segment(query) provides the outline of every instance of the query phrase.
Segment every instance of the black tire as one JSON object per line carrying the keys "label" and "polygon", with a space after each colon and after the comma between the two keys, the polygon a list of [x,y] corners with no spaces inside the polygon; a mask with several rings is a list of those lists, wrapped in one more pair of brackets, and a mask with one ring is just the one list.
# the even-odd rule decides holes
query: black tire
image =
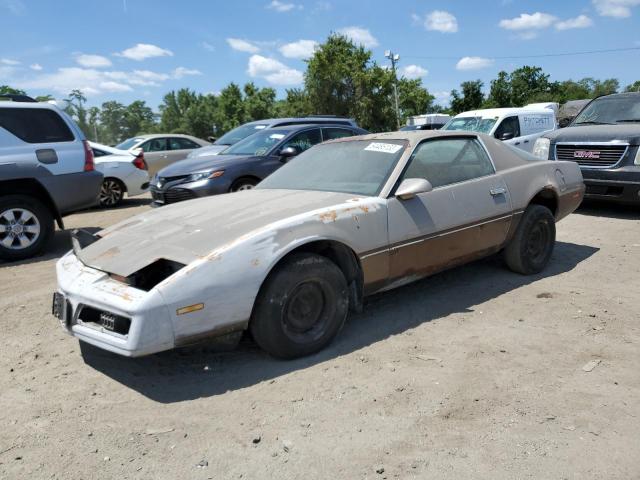
{"label": "black tire", "polygon": [[550,258],[554,249],[556,233],[554,216],[550,210],[543,206],[534,204],[527,207],[519,224],[514,236],[504,250],[504,258],[509,268],[515,272],[527,275],[536,274],[543,270]]}
{"label": "black tire", "polygon": [[126,188],[120,180],[112,177],[108,177],[103,180],[98,198],[101,207],[106,208],[114,207],[120,204],[124,198]]}
{"label": "black tire", "polygon": [[330,259],[314,254],[294,254],[287,258],[270,273],[257,298],[250,323],[250,330],[254,339],[259,346],[274,357],[288,359],[308,355],[318,351],[330,343],[343,326],[348,312],[349,302],[347,282],[341,270]]}
{"label": "black tire", "polygon": [[259,182],[257,179],[249,177],[244,177],[238,179],[234,181],[230,189],[231,192],[235,192],[245,190],[253,189]]}
{"label": "black tire", "polygon": [[0,198],[0,259],[11,261],[22,260],[37,255],[46,247],[54,232],[53,218],[49,208],[36,198],[26,195],[7,195]]}

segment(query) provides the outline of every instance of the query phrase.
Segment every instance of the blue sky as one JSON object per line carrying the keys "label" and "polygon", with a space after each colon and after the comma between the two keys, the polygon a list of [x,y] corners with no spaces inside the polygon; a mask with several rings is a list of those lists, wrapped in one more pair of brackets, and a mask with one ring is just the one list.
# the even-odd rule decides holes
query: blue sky
{"label": "blue sky", "polygon": [[0,83],[22,88],[34,95],[49,93],[61,99],[74,87],[84,90],[91,105],[114,99],[125,103],[142,98],[155,108],[168,90],[188,87],[204,93],[217,92],[231,81],[242,84],[250,80],[261,86],[273,86],[282,97],[286,88],[301,86],[305,57],[332,32],[343,32],[372,50],[374,60],[385,65],[384,51],[388,48],[400,54],[399,72],[410,78],[420,77],[433,95],[446,104],[448,92],[465,80],[480,79],[487,85],[500,69],[509,71],[525,64],[541,66],[554,80],[616,77],[623,86],[640,79],[640,50],[613,53],[540,58],[521,58],[528,55],[608,49],[640,47],[640,0],[396,0],[392,2],[381,0],[185,0],[181,2],[152,0],[0,0]]}

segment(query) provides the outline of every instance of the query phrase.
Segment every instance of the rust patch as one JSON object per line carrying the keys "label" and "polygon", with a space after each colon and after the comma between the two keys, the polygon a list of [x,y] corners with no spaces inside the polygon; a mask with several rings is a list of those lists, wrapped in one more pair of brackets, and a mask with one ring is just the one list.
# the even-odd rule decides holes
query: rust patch
{"label": "rust patch", "polygon": [[363,211],[361,212],[368,213],[369,211],[369,207],[365,205],[361,205],[363,206],[360,206],[360,209]]}
{"label": "rust patch", "polygon": [[120,253],[119,247],[115,246],[107,250],[100,254],[97,258],[100,258],[104,259],[113,257],[119,253]]}
{"label": "rust patch", "polygon": [[326,223],[329,222],[335,222],[337,218],[337,214],[335,210],[330,211],[319,215],[320,220]]}
{"label": "rust patch", "polygon": [[259,266],[260,262],[259,259],[256,258],[251,261],[251,265],[255,267]]}

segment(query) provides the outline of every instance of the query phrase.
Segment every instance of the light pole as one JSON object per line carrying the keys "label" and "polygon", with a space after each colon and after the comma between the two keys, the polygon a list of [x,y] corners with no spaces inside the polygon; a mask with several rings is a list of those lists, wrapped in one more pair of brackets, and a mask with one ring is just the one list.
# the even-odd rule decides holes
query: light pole
{"label": "light pole", "polygon": [[395,107],[396,113],[397,125],[398,131],[400,128],[400,117],[398,96],[397,81],[396,67],[396,63],[400,60],[400,55],[394,53],[390,50],[385,50],[385,57],[389,59],[391,63],[394,79],[394,83],[393,85],[394,89]]}

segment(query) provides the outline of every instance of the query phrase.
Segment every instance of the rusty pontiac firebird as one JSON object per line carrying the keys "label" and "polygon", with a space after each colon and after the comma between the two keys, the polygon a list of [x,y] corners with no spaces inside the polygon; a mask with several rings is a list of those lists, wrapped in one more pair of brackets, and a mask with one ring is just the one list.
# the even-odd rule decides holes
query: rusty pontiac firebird
{"label": "rusty pontiac firebird", "polygon": [[541,160],[484,135],[471,132],[418,131],[385,133],[336,140],[313,147],[278,170],[252,190],[189,201],[140,214],[95,234],[80,232],[73,236],[74,248],[57,262],[58,289],[54,294],[53,311],[69,333],[83,341],[124,356],[141,356],[249,330],[259,346],[276,357],[291,358],[314,353],[328,344],[340,330],[350,310],[361,310],[364,296],[396,287],[449,268],[500,252],[511,269],[523,275],[540,272],[550,259],[555,241],[555,222],[573,212],[582,201],[585,186],[576,162]]}

